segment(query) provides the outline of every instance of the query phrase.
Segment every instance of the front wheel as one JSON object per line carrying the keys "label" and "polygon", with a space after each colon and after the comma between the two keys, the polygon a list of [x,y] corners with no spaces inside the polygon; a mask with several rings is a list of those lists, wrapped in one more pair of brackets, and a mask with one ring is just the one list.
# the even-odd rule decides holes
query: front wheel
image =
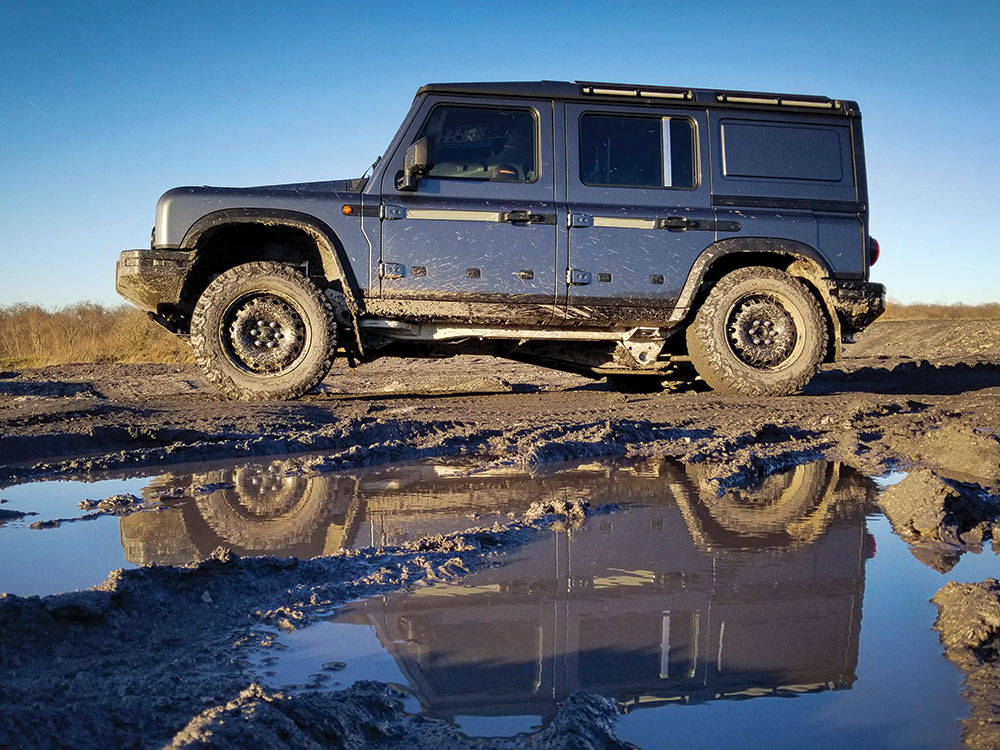
{"label": "front wheel", "polygon": [[817,301],[804,284],[786,273],[769,267],[748,267],[731,272],[722,278],[709,293],[687,331],[688,352],[697,371],[713,389],[727,395],[773,396],[790,394],[804,387],[817,372],[826,352],[828,333],[827,323]]}
{"label": "front wheel", "polygon": [[191,320],[191,342],[196,359],[208,378],[230,397],[245,400],[279,400],[296,398],[316,387],[330,371],[336,346],[336,324],[331,303],[319,288],[295,269],[277,262],[263,261],[244,264],[226,271],[210,283],[196,303]]}

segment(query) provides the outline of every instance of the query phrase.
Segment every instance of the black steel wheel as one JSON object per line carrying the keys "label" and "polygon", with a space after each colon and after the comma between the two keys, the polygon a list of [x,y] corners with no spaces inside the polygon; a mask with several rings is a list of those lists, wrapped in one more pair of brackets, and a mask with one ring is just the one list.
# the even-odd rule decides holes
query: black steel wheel
{"label": "black steel wheel", "polygon": [[244,264],[230,269],[212,281],[196,303],[191,322],[191,342],[198,362],[208,378],[230,397],[245,400],[277,400],[297,398],[316,387],[329,372],[336,347],[336,325],[331,303],[319,288],[295,269],[277,262],[263,261]]}
{"label": "black steel wheel", "polygon": [[731,395],[788,395],[804,387],[816,373],[825,356],[829,327],[816,299],[803,283],[782,271],[767,267],[746,267],[724,276],[709,293],[687,331],[688,352],[697,371],[714,390]]}

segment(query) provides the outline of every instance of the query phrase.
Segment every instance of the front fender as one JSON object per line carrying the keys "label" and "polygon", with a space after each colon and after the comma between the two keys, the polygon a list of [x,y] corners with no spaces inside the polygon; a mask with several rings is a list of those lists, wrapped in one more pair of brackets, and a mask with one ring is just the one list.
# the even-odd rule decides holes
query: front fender
{"label": "front fender", "polygon": [[361,297],[358,285],[350,263],[346,262],[346,251],[335,231],[323,220],[306,213],[286,209],[230,208],[209,213],[193,223],[185,234],[180,244],[181,250],[195,251],[201,238],[209,231],[222,227],[237,224],[260,224],[292,227],[305,233],[316,243],[322,263],[324,275],[328,281],[341,280],[347,303],[353,313],[357,314]]}

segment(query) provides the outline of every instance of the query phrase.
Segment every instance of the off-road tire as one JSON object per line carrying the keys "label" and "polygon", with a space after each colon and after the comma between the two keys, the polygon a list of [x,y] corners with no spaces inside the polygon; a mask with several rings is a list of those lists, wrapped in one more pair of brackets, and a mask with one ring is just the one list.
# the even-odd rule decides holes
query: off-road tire
{"label": "off-road tire", "polygon": [[295,269],[277,262],[263,261],[244,264],[228,270],[211,282],[196,303],[191,320],[190,339],[197,361],[210,381],[231,398],[243,400],[284,400],[297,398],[315,388],[329,372],[335,352],[337,327],[331,302],[318,287]]}
{"label": "off-road tire", "polygon": [[816,299],[803,283],[782,271],[767,267],[746,267],[732,272],[722,278],[710,291],[686,333],[688,352],[695,369],[714,390],[724,395],[779,396],[794,393],[803,387],[813,378],[825,356],[829,327]]}

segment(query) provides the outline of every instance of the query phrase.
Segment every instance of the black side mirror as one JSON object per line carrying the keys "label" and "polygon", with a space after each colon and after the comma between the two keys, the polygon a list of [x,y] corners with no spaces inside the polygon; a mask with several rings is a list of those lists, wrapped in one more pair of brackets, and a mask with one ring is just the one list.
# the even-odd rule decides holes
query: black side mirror
{"label": "black side mirror", "polygon": [[434,167],[433,141],[428,137],[424,136],[413,142],[406,150],[403,172],[397,175],[396,188],[401,191],[411,191],[416,190],[418,180],[426,175]]}

